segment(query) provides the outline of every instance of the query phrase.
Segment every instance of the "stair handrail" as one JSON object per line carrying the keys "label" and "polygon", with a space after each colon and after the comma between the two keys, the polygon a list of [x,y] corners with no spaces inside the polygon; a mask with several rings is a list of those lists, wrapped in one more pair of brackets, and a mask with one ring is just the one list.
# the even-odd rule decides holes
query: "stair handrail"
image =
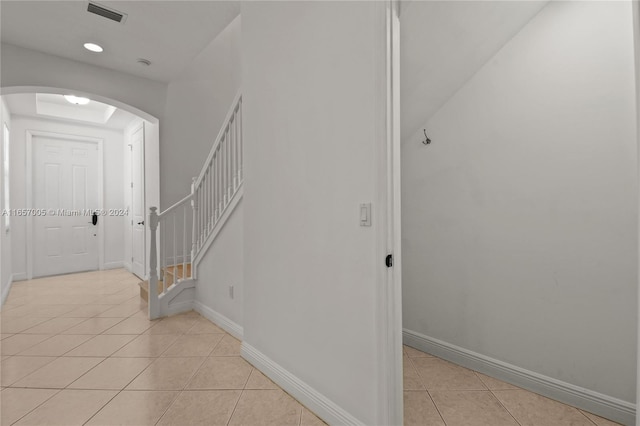
{"label": "stair handrail", "polygon": [[185,197],[171,206],[160,213],[157,214],[158,218],[162,218],[162,217],[167,215],[175,210],[187,202],[189,202],[192,200],[194,192],[192,187],[192,192],[190,193]]}
{"label": "stair handrail", "polygon": [[235,96],[231,106],[224,119],[223,124],[218,134],[206,160],[192,188],[195,188],[199,186],[206,173],[206,171],[213,158],[214,155],[219,145],[223,139],[230,121],[234,114],[242,97],[242,89],[239,89]]}
{"label": "stair handrail", "polygon": [[[238,202],[237,194],[242,194],[243,169],[242,160],[242,92],[240,88],[235,96],[232,104],[225,117],[220,130],[197,178],[193,178],[190,193],[160,213],[156,207],[150,207],[149,219],[151,251],[148,294],[149,318],[154,319],[160,317],[160,300],[167,291],[165,242],[166,238],[162,235],[166,225],[173,224],[173,260],[175,271],[179,268],[178,259],[182,259],[182,279],[194,280],[196,267],[193,262],[202,249],[208,247],[218,231],[215,230],[224,213],[228,214]],[[176,226],[176,216],[182,206],[182,251],[180,257],[176,248],[176,239],[180,228]],[[192,211],[191,234],[191,247],[188,251],[187,236],[187,216],[185,204],[189,203]],[[163,285],[162,296],[158,294],[159,277],[164,274],[161,281]],[[177,272],[173,278],[172,284],[178,284]],[[159,225],[161,231],[159,239],[157,233]],[[190,276],[186,277],[189,263]]]}

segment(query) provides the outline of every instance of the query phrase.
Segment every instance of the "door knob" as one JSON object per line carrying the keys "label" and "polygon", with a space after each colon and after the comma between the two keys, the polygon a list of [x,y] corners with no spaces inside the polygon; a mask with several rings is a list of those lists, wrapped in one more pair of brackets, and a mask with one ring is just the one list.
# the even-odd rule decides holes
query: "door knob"
{"label": "door knob", "polygon": [[136,223],[139,225],[144,225],[145,222],[143,221]]}

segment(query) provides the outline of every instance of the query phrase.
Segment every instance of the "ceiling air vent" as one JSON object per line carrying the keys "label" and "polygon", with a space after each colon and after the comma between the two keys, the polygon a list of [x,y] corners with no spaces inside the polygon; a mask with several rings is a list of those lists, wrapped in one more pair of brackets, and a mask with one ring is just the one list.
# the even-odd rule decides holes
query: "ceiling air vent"
{"label": "ceiling air vent", "polygon": [[109,8],[94,2],[89,2],[88,4],[87,11],[89,12],[120,23],[124,23],[126,21],[127,15],[116,10],[111,8]]}

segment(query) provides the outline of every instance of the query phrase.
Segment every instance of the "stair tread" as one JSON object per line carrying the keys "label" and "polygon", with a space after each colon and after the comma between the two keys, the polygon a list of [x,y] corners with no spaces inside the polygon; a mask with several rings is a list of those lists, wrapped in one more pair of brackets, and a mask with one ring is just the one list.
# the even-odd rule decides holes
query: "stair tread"
{"label": "stair tread", "polygon": [[[146,280],[138,283],[138,285],[148,293],[149,289],[149,284],[147,280]],[[161,293],[163,290],[163,281],[158,281],[157,287],[158,289],[158,293]]]}
{"label": "stair tread", "polygon": [[[164,272],[169,275],[174,275],[174,271],[178,278],[182,278],[184,276],[183,271],[184,267],[183,263],[176,266],[174,265],[167,266],[164,268]],[[190,263],[187,263],[187,268],[186,268],[188,277],[189,276],[191,276],[191,272],[192,268]]]}

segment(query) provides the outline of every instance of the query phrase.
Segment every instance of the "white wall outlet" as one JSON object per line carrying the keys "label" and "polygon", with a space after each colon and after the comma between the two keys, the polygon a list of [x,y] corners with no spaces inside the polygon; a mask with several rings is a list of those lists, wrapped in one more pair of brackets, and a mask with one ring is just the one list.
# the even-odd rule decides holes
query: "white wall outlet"
{"label": "white wall outlet", "polygon": [[234,299],[234,287],[235,286],[231,285],[228,287],[229,297],[232,299]]}

